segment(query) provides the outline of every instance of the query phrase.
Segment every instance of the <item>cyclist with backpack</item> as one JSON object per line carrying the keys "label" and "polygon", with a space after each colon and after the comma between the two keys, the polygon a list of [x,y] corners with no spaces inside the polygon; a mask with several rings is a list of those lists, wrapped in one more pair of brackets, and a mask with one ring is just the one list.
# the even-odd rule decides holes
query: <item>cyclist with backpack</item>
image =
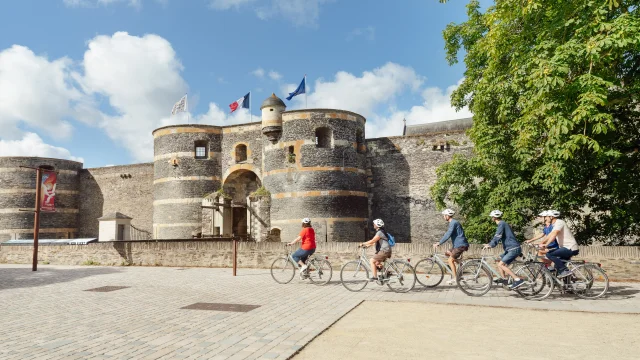
{"label": "cyclist with backpack", "polygon": [[370,240],[359,245],[362,247],[368,247],[375,244],[376,246],[376,254],[370,259],[370,263],[372,270],[372,278],[368,279],[371,281],[376,281],[380,286],[383,282],[378,281],[378,277],[377,273],[380,267],[384,262],[387,259],[391,258],[392,252],[391,247],[395,245],[395,239],[384,229],[384,222],[380,219],[373,220],[373,225],[376,232],[375,236]]}
{"label": "cyclist with backpack", "polygon": [[449,285],[455,285],[457,280],[456,266],[455,264],[456,260],[460,258],[463,252],[467,251],[469,248],[469,244],[459,221],[453,219],[454,211],[450,209],[446,209],[441,213],[443,216],[445,221],[449,222],[449,226],[447,231],[439,242],[433,244],[434,251],[439,246],[451,239],[452,243],[452,250],[444,252],[448,257],[449,255],[448,262],[453,274],[453,278],[446,283]]}

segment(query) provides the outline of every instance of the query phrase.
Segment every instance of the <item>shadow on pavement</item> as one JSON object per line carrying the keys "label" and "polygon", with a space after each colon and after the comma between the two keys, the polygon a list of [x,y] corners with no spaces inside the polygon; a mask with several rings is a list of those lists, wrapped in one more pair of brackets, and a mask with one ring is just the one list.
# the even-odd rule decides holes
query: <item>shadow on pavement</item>
{"label": "shadow on pavement", "polygon": [[33,272],[29,267],[18,267],[14,268],[8,267],[4,267],[0,268],[0,290],[20,288],[25,288],[43,286],[57,283],[68,282],[83,278],[100,275],[111,274],[121,272],[120,268],[110,267],[87,267],[67,269],[48,268],[39,266],[38,272]]}

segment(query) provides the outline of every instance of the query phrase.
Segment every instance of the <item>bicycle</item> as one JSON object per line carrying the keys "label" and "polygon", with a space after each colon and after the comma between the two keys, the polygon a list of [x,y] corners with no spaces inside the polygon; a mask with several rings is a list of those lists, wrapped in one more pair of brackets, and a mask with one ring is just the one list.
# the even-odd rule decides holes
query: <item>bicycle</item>
{"label": "bicycle", "polygon": [[[326,255],[318,255],[314,254],[308,257],[306,264],[308,269],[300,275],[302,280],[308,279],[313,283],[317,285],[325,285],[331,280],[332,274],[332,267]],[[285,256],[275,259],[271,266],[271,276],[277,283],[286,284],[290,282],[295,276],[296,269],[300,269],[299,265],[292,257],[293,251],[286,248],[290,245],[285,245]]]}
{"label": "bicycle", "polygon": [[557,285],[561,294],[572,293],[581,298],[586,299],[596,299],[602,297],[607,293],[609,285],[609,279],[599,263],[590,263],[583,260],[562,260],[566,265],[571,274],[562,278],[557,278],[557,270],[550,270],[543,262],[534,262],[527,265],[533,275],[543,283],[543,287],[547,288],[545,292],[539,291],[535,296],[525,297],[531,300],[544,300],[552,293]]}
{"label": "bicycle", "polygon": [[[408,261],[397,259],[386,259],[381,270],[378,270],[378,277],[380,282],[387,285],[392,291],[400,293],[405,293],[413,289],[415,285],[416,279],[415,271]],[[360,254],[355,260],[345,263],[342,267],[340,273],[341,282],[346,289],[353,292],[360,291],[366,287],[369,282],[369,272],[372,271],[369,261],[366,255],[366,247],[357,246],[362,249]]]}
{"label": "bicycle", "polygon": [[[458,286],[466,295],[477,297],[485,295],[494,286],[494,276],[502,280],[501,274],[486,260],[490,259],[494,262],[501,259],[492,255],[481,255],[481,258],[477,259],[468,260],[461,265],[458,270]],[[515,268],[514,272],[520,279],[524,280],[524,284],[514,290],[523,297],[529,297],[534,296],[540,292],[545,284],[540,284],[535,281],[541,281],[527,266],[532,260],[531,256],[526,252],[521,256],[525,258],[525,263],[519,262],[515,262],[512,268]],[[510,275],[507,279],[507,284],[511,283],[513,280]]]}
{"label": "bicycle", "polygon": [[[422,259],[416,263],[415,270],[418,283],[428,288],[432,288],[438,286],[442,281],[446,272],[450,275],[453,280],[454,276],[453,272],[448,263],[443,260],[444,255],[439,254],[434,248],[431,256]],[[461,256],[460,258],[455,260],[459,267],[467,260],[463,261]]]}

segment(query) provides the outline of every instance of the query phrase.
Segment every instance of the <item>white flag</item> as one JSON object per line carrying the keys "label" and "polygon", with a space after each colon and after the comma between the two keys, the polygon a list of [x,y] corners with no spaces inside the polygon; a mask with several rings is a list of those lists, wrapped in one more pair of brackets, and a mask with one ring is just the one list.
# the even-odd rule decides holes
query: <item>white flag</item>
{"label": "white flag", "polygon": [[179,112],[183,112],[187,111],[186,107],[187,99],[187,95],[185,95],[174,105],[171,114],[173,115],[177,114]]}

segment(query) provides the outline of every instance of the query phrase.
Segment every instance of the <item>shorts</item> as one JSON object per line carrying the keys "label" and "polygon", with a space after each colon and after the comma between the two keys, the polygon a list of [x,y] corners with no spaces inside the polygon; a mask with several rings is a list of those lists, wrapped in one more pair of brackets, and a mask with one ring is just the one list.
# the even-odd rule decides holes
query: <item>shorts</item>
{"label": "shorts", "polygon": [[291,255],[295,262],[298,263],[301,259],[305,264],[307,259],[307,258],[315,252],[315,249],[307,250],[302,249],[300,248]]}
{"label": "shorts", "polygon": [[385,251],[381,250],[373,256],[373,259],[378,262],[383,262],[387,259],[391,258],[392,252],[390,251]]}
{"label": "shorts", "polygon": [[467,246],[462,246],[460,247],[454,248],[449,251],[448,251],[444,254],[448,255],[454,259],[459,259],[463,252],[467,251],[469,247]]}
{"label": "shorts", "polygon": [[517,247],[519,248],[511,249],[509,251],[505,251],[501,256],[501,260],[504,264],[509,265],[519,256],[521,255],[521,248]]}

